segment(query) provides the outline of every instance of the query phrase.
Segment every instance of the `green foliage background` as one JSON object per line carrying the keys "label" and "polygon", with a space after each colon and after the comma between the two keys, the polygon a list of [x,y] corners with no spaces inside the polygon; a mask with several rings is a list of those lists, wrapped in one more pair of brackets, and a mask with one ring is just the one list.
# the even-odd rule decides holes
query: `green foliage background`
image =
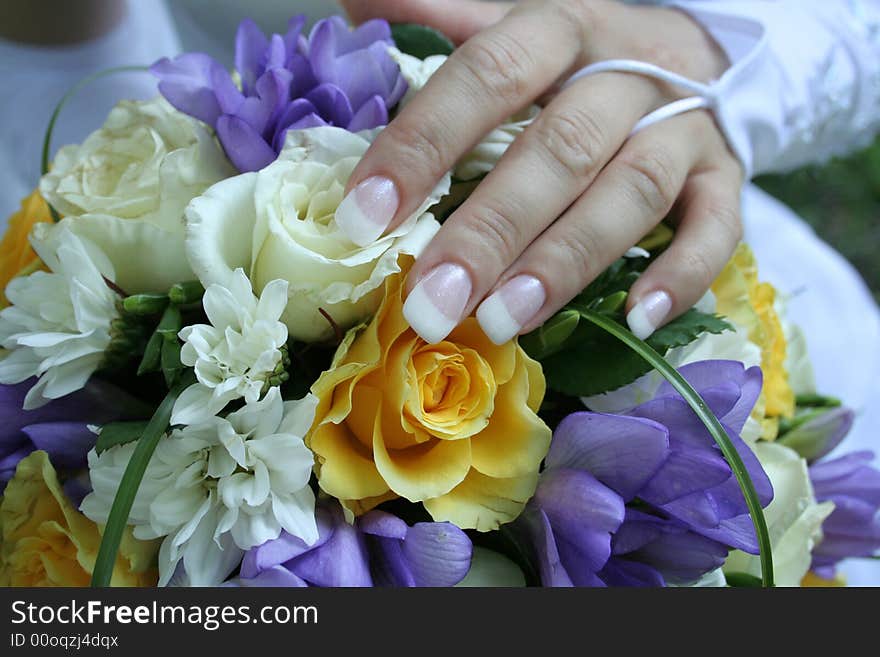
{"label": "green foliage background", "polygon": [[756,181],[766,191],[785,202],[814,227],[817,232],[851,261],[864,277],[876,299],[880,301],[880,191],[880,138],[871,147],[846,159],[836,159],[821,167],[808,167],[787,175],[764,176]]}

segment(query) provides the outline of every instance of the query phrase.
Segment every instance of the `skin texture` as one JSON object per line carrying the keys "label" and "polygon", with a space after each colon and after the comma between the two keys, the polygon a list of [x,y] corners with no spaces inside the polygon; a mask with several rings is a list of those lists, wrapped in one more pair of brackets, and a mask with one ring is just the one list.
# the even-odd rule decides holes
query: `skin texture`
{"label": "skin texture", "polygon": [[743,172],[709,113],[697,110],[662,122],[628,137],[640,117],[688,93],[634,74],[606,73],[583,78],[561,91],[559,83],[589,63],[622,57],[647,61],[704,82],[718,78],[729,66],[724,53],[696,22],[676,9],[629,6],[609,0],[526,0],[516,3],[491,3],[468,0],[342,0],[355,22],[377,17],[432,25],[462,45],[427,85],[377,139],[351,177],[348,190],[372,176],[387,177],[395,183],[401,201],[391,227],[415,209],[445,171],[506,118],[535,101],[545,106],[539,118],[524,132],[467,201],[449,219],[419,259],[406,281],[408,292],[439,264],[452,263],[465,267],[473,284],[461,317],[468,316],[489,296],[514,277],[528,274],[542,282],[547,295],[543,305],[519,333],[537,328],[670,213],[679,228],[671,247],[654,262],[632,289],[627,310],[658,290],[669,295],[671,311],[655,323],[662,324],[688,309],[703,295],[731,255],[742,234],[739,201]]}

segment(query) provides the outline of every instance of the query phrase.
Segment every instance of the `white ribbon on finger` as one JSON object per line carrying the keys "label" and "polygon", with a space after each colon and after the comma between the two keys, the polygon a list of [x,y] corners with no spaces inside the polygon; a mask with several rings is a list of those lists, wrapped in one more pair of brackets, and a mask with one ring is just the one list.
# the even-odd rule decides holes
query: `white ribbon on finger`
{"label": "white ribbon on finger", "polygon": [[621,59],[613,59],[590,64],[573,74],[562,87],[564,89],[586,76],[609,72],[636,74],[654,78],[688,90],[694,95],[671,102],[653,111],[641,119],[634,127],[631,134],[635,134],[651,125],[684,113],[701,109],[715,110],[718,106],[719,98],[713,86],[699,82],[649,63],[635,60]]}

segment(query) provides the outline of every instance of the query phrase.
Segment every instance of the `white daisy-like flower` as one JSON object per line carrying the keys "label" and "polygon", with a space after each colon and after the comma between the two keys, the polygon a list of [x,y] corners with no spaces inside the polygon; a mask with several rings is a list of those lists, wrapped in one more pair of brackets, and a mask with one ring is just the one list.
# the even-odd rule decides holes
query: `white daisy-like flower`
{"label": "white daisy-like flower", "polygon": [[251,283],[241,268],[230,277],[229,288],[216,284],[208,286],[203,299],[204,309],[211,323],[184,327],[179,336],[184,342],[181,352],[181,363],[194,368],[198,381],[184,391],[174,406],[171,423],[176,426],[202,423],[217,415],[231,401],[242,398],[248,403],[256,402],[273,377],[280,375],[279,364],[283,370],[284,348],[288,338],[288,328],[279,319],[286,308],[288,284],[285,280],[274,280],[265,287],[259,299],[254,296]]}
{"label": "white daisy-like flower", "polygon": [[117,304],[118,296],[106,283],[115,280],[114,269],[106,255],[93,243],[76,235],[63,223],[56,225],[37,223],[30,238],[35,250],[52,273],[39,271],[28,276],[13,279],[6,288],[6,295],[12,305],[0,312],[0,345],[10,353],[0,359],[0,383],[9,385],[20,383],[35,376],[40,378],[25,397],[24,410],[31,410],[82,388],[100,365],[111,339],[111,324],[119,315]]}
{"label": "white daisy-like flower", "polygon": [[[165,538],[159,552],[160,586],[168,583],[181,560],[189,582],[197,586],[219,585],[241,561],[244,551],[278,537],[283,530],[311,545],[318,539],[313,490],[308,486],[315,458],[302,439],[313,422],[318,400],[311,394],[298,401],[283,402],[279,388],[273,386],[262,400],[248,405],[224,418],[212,417],[207,422],[178,429],[162,438],[149,464],[128,518],[137,539]],[[81,511],[96,523],[106,522],[121,479],[134,450],[133,442],[98,453],[92,449],[88,458],[93,491],[82,502]]]}

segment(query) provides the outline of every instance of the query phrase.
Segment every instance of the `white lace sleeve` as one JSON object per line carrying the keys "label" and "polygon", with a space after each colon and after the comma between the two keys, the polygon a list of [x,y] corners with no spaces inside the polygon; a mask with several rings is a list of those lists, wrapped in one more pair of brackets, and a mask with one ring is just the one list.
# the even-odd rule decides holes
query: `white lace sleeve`
{"label": "white lace sleeve", "polygon": [[846,153],[868,144],[880,128],[880,0],[672,0],[656,4],[670,4],[686,11],[701,23],[727,52],[732,67],[715,83],[716,116],[730,143],[749,175],[772,171],[784,171]]}

